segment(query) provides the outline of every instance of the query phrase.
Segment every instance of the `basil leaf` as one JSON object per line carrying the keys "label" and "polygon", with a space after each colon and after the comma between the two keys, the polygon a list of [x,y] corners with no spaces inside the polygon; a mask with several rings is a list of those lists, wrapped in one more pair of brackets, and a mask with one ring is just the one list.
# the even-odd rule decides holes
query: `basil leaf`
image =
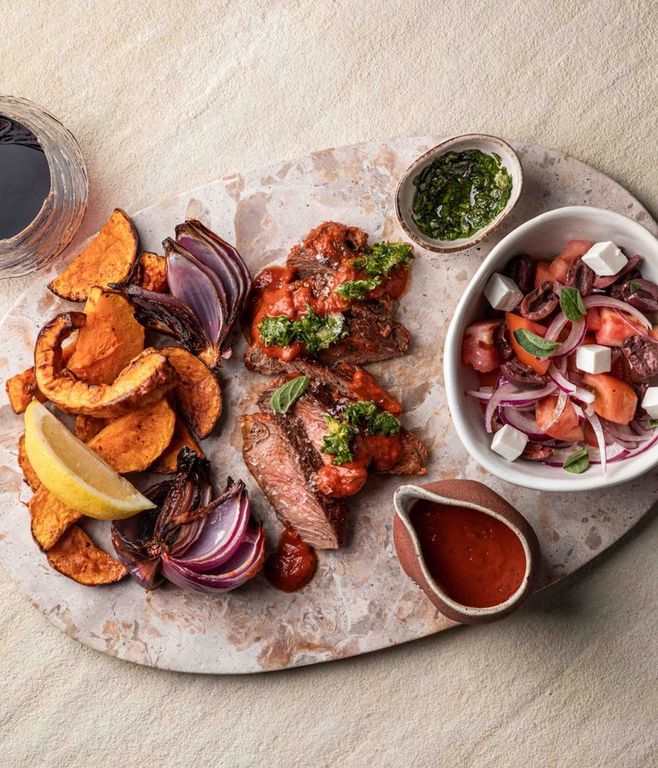
{"label": "basil leaf", "polygon": [[557,342],[549,341],[534,333],[525,329],[516,329],[513,335],[518,344],[527,352],[538,358],[547,358],[559,345]]}
{"label": "basil leaf", "polygon": [[274,414],[285,414],[299,397],[305,392],[309,385],[310,377],[303,375],[290,380],[275,390],[270,399],[270,405]]}
{"label": "basil leaf", "polygon": [[589,466],[589,451],[587,447],[582,447],[569,455],[564,462],[563,466],[566,471],[577,474],[584,472]]}
{"label": "basil leaf", "polygon": [[583,301],[582,297],[578,289],[571,287],[566,287],[562,289],[560,296],[560,306],[566,317],[573,323],[577,322],[586,314],[586,310]]}
{"label": "basil leaf", "polygon": [[652,427],[658,427],[658,419],[655,419],[651,418],[650,420],[649,418],[649,426]]}
{"label": "basil leaf", "polygon": [[641,290],[641,286],[642,287],[640,283],[635,281],[631,281],[629,284],[629,292],[632,294],[636,293]]}

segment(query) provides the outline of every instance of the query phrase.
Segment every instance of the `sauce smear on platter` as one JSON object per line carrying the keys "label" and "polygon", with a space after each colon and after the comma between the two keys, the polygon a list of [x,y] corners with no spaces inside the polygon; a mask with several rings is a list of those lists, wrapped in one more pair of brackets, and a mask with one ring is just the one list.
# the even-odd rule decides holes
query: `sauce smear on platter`
{"label": "sauce smear on platter", "polygon": [[466,606],[480,608],[495,606],[507,600],[521,586],[526,568],[526,557],[520,540],[510,527],[488,514],[465,507],[455,507],[421,500],[415,504],[410,513],[410,520],[419,538],[422,553],[430,573],[434,579],[452,599]]}
{"label": "sauce smear on platter", "polygon": [[302,588],[311,581],[317,566],[317,556],[313,548],[301,539],[300,535],[291,526],[286,525],[281,534],[277,550],[267,558],[265,569],[265,575],[272,585],[285,592],[292,592]]}

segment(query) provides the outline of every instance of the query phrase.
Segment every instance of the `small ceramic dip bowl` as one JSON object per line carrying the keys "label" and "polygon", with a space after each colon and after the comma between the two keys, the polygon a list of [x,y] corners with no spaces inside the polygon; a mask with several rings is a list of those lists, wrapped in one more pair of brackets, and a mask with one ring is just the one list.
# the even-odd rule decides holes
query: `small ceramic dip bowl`
{"label": "small ceramic dip bowl", "polygon": [[[452,620],[466,624],[480,624],[503,618],[519,607],[529,598],[538,577],[541,559],[540,546],[534,530],[524,517],[504,499],[488,487],[476,481],[453,479],[421,485],[403,485],[398,488],[394,497],[395,512],[393,530],[395,547],[402,569],[426,594],[439,611]],[[495,591],[495,576],[505,570],[514,574],[514,592],[502,596],[501,601],[479,607],[461,602],[454,597],[460,588],[458,570],[449,571],[461,562],[463,573],[470,573],[471,589],[478,581],[484,591]],[[442,535],[439,528],[427,528],[433,524],[430,517],[447,513],[446,521],[453,520],[452,535],[446,527]],[[468,530],[473,518],[484,522],[485,516],[492,518],[488,531],[479,523],[468,533],[460,533]],[[441,549],[446,559],[440,566],[436,559]],[[496,557],[511,559],[496,566],[494,561]],[[436,573],[440,571],[446,575],[441,583]],[[456,534],[466,537],[457,545]],[[466,594],[467,582],[464,578],[462,593]],[[427,530],[432,530],[431,538],[427,537]],[[433,550],[430,561],[430,543]]]}
{"label": "small ceramic dip bowl", "polygon": [[[465,250],[482,241],[498,228],[517,203],[523,186],[523,173],[520,161],[512,147],[500,138],[484,134],[466,134],[446,140],[427,151],[413,162],[402,175],[398,183],[395,201],[397,218],[408,236],[423,248],[440,253],[451,253]],[[449,152],[458,152],[476,149],[488,155],[497,154],[512,178],[512,187],[510,196],[505,206],[494,219],[467,238],[448,240],[435,239],[423,233],[418,227],[413,218],[412,211],[413,202],[416,191],[415,180],[424,169],[439,157]]]}

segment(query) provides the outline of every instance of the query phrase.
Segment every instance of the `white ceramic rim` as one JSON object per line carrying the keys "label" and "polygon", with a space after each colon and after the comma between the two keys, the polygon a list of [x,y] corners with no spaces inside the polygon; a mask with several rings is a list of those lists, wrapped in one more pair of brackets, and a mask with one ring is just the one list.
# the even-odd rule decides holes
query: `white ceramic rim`
{"label": "white ceramic rim", "polygon": [[[432,591],[453,610],[474,617],[479,617],[496,615],[511,608],[524,596],[534,564],[532,554],[526,538],[517,527],[503,516],[488,508],[471,502],[443,496],[413,484],[399,486],[394,495],[394,503],[395,511],[410,535],[416,556],[424,576]],[[487,514],[503,523],[514,532],[521,542],[526,560],[526,566],[524,576],[519,587],[506,601],[486,608],[479,608],[462,604],[452,599],[436,582],[427,568],[418,537],[415,530],[408,517],[408,512],[415,502],[422,499],[449,506],[469,508]]]}
{"label": "white ceramic rim", "polygon": [[[513,209],[518,201],[524,184],[524,177],[522,165],[515,150],[504,139],[490,134],[470,133],[451,137],[432,147],[414,160],[405,170],[398,181],[395,194],[395,210],[397,218],[407,235],[422,247],[435,252],[444,253],[454,253],[472,247],[483,240],[496,230]],[[454,144],[471,142],[500,144],[507,153],[511,162],[507,163],[507,158],[503,158],[503,164],[513,166],[507,169],[519,178],[519,183],[513,185],[512,193],[505,208],[487,225],[468,238],[462,238],[455,240],[442,240],[431,238],[416,230],[415,226],[409,222],[400,202],[401,190],[411,176],[416,174],[438,156],[449,151]]]}
{"label": "white ceramic rim", "polygon": [[456,308],[447,331],[444,349],[444,381],[447,400],[453,424],[462,443],[473,458],[490,473],[510,483],[535,490],[557,492],[567,492],[597,490],[628,482],[646,473],[658,464],[658,443],[644,453],[621,462],[617,465],[620,469],[614,478],[597,472],[571,475],[555,467],[555,477],[547,478],[534,475],[532,471],[533,462],[508,462],[501,458],[499,463],[490,448],[485,450],[471,437],[471,429],[463,415],[460,400],[466,395],[461,391],[460,378],[460,355],[462,335],[458,328],[462,317],[470,303],[478,299],[490,274],[494,270],[499,252],[506,250],[539,223],[560,219],[568,215],[575,215],[591,218],[606,216],[608,220],[626,228],[631,228],[639,239],[646,241],[648,250],[658,252],[658,239],[640,224],[619,213],[589,206],[568,206],[543,213],[525,222],[511,232],[496,245],[480,266],[469,283]]}

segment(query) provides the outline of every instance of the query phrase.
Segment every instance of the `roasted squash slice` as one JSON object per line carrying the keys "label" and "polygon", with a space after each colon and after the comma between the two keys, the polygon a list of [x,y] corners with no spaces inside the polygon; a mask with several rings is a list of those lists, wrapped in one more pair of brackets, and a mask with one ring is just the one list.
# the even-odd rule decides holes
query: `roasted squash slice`
{"label": "roasted squash slice", "polygon": [[58,315],[40,331],[35,348],[35,369],[37,386],[45,397],[66,412],[106,418],[120,416],[138,407],[161,399],[162,395],[177,384],[178,377],[175,369],[165,356],[152,348],[143,351],[123,369],[112,384],[90,384],[82,381],[64,367],[62,357],[62,343],[70,334],[84,326],[87,317],[81,312],[69,312]]}
{"label": "roasted squash slice", "polygon": [[51,566],[64,575],[83,585],[91,586],[115,583],[128,574],[123,565],[95,545],[88,535],[78,526],[74,524],[47,553],[47,558]]}
{"label": "roasted squash slice", "polygon": [[71,301],[84,301],[93,285],[106,288],[112,283],[120,283],[126,280],[134,268],[138,252],[138,235],[130,218],[121,209],[115,209],[98,234],[60,275],[47,285],[54,294]]}
{"label": "roasted squash slice", "polygon": [[200,360],[185,349],[174,347],[168,347],[160,350],[177,371],[179,379],[175,389],[175,394],[181,413],[199,438],[204,438],[212,431],[222,411],[222,396],[218,380],[211,370]]}
{"label": "roasted squash slice", "polygon": [[86,322],[79,332],[75,350],[66,367],[78,378],[92,384],[111,384],[122,370],[144,349],[144,328],[135,320],[133,307],[121,294],[104,291],[96,286],[90,290],[85,307]]}

